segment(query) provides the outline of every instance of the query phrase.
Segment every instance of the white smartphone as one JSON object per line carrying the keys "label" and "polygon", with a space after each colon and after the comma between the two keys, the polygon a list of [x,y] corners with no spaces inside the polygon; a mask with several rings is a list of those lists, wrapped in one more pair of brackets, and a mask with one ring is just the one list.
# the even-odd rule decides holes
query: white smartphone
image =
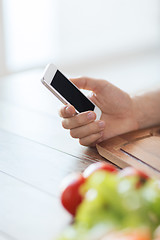
{"label": "white smartphone", "polygon": [[57,69],[55,65],[51,64],[49,64],[45,69],[43,76],[41,80],[44,85],[64,104],[70,104],[74,106],[76,110],[77,113],[88,111],[90,110],[95,112],[96,114],[96,119],[99,120],[101,116],[101,110],[90,100],[69,80]]}

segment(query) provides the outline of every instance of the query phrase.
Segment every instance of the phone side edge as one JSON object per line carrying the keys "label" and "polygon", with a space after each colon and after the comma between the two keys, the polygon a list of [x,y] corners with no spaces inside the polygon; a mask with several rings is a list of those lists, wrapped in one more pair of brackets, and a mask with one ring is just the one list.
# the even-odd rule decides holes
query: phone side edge
{"label": "phone side edge", "polygon": [[43,73],[43,79],[44,79],[46,83],[51,84],[52,81],[58,69],[57,68],[54,64],[50,63],[52,64],[48,64],[45,69]]}
{"label": "phone side edge", "polygon": [[94,104],[95,106],[94,111],[96,114],[96,120],[100,120],[102,112],[101,109]]}
{"label": "phone side edge", "polygon": [[41,80],[42,84],[56,96],[64,105],[67,105],[68,103],[69,102],[65,101],[63,97],[62,98],[60,94],[59,96],[59,93],[51,87],[50,86],[45,80],[43,77]]}

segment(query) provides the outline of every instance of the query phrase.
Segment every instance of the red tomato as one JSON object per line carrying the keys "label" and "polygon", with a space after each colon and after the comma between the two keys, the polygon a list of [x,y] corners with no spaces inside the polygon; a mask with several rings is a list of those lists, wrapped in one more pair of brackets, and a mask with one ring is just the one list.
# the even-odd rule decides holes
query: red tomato
{"label": "red tomato", "polygon": [[139,181],[137,183],[136,187],[138,188],[144,184],[149,178],[150,177],[143,172],[132,167],[127,167],[125,168],[119,172],[119,176],[122,177],[134,176],[138,176],[139,177]]}
{"label": "red tomato", "polygon": [[97,162],[98,163],[94,163],[88,166],[83,173],[83,175],[86,179],[88,177],[94,172],[101,170],[109,172],[117,172],[117,169],[112,165],[107,163]]}
{"label": "red tomato", "polygon": [[65,178],[62,184],[61,198],[61,202],[64,207],[70,214],[75,215],[76,213],[77,208],[80,203],[81,203],[83,199],[81,195],[79,190],[81,185],[85,182],[85,180],[83,176],[79,173],[75,173],[70,175]]}

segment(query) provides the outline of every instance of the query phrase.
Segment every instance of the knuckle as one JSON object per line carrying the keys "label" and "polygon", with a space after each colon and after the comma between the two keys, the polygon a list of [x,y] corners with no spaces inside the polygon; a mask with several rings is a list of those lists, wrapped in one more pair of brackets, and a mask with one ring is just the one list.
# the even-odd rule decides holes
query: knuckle
{"label": "knuckle", "polygon": [[91,135],[98,131],[96,125],[95,127],[95,123],[90,123],[86,125],[86,135],[90,135],[93,136]]}
{"label": "knuckle", "polygon": [[90,123],[92,124],[88,124],[87,127],[87,131],[91,134],[94,132],[95,128],[94,124]]}
{"label": "knuckle", "polygon": [[82,116],[79,116],[78,118],[78,115],[76,121],[78,125],[82,125],[84,121],[83,120]]}
{"label": "knuckle", "polygon": [[71,138],[72,137],[73,138],[77,138],[76,133],[72,128],[70,131]]}
{"label": "knuckle", "polygon": [[104,121],[97,121],[97,129],[102,130],[105,128],[105,124]]}
{"label": "knuckle", "polygon": [[64,107],[62,107],[59,111],[60,118],[61,117],[65,117],[64,111]]}
{"label": "knuckle", "polygon": [[64,129],[68,129],[68,125],[66,120],[64,119],[62,122],[62,126]]}
{"label": "knuckle", "polygon": [[95,141],[95,135],[94,134],[90,136],[90,143],[91,143]]}
{"label": "knuckle", "polygon": [[80,145],[84,146],[88,146],[87,145],[84,141],[83,138],[81,139],[79,139],[79,141]]}

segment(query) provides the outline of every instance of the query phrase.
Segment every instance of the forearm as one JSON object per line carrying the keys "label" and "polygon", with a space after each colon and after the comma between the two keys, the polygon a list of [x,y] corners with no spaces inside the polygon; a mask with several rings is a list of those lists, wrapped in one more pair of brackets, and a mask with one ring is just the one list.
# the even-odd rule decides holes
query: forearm
{"label": "forearm", "polygon": [[157,125],[160,124],[160,87],[159,89],[142,94],[143,95],[135,96],[133,98],[133,103],[134,107],[135,117],[138,123],[139,129]]}

